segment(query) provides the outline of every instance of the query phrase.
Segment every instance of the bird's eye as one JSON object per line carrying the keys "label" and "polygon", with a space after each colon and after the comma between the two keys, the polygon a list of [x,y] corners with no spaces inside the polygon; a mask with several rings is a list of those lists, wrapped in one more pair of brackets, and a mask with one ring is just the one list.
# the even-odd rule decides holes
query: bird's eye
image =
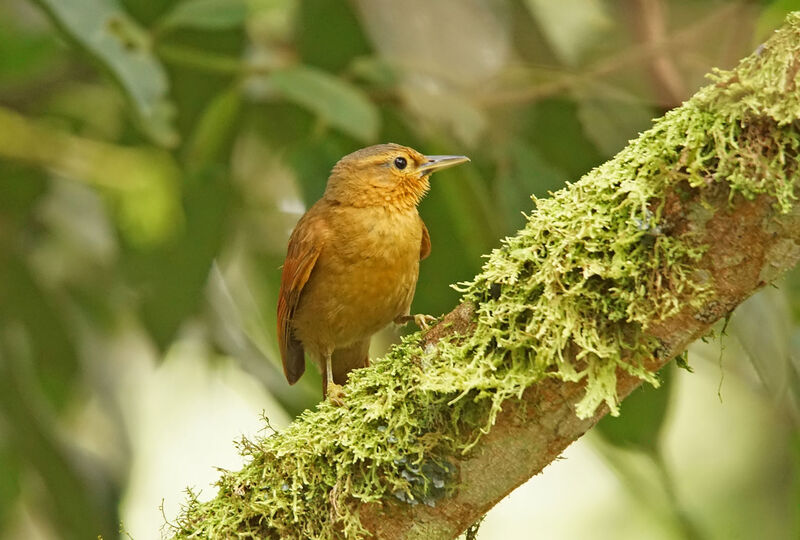
{"label": "bird's eye", "polygon": [[394,164],[397,169],[404,170],[407,165],[407,160],[403,157],[398,157],[394,159]]}

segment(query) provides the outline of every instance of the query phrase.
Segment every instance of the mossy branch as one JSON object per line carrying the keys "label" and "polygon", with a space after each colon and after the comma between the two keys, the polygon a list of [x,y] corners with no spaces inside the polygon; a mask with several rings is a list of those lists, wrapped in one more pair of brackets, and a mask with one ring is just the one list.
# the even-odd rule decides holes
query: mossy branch
{"label": "mossy branch", "polygon": [[242,470],[223,475],[216,498],[204,503],[190,500],[174,532],[176,537],[229,538],[453,538],[521,483],[537,473],[609,411],[616,414],[619,401],[643,381],[658,384],[656,372],[758,288],[772,281],[800,259],[800,208],[796,197],[800,140],[800,14],[792,14],[785,27],[730,72],[715,71],[712,84],[660,120],[613,159],[547,200],[540,200],[526,227],[492,253],[480,275],[463,286],[464,302],[425,335],[413,335],[369,368],[353,373],[342,408],[323,403],[278,434],[242,443],[249,462]]}

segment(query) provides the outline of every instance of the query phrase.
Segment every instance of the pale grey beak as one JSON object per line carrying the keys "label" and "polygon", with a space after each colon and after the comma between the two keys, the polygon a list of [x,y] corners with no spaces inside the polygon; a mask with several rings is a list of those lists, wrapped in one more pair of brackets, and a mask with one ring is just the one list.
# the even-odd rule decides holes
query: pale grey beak
{"label": "pale grey beak", "polygon": [[416,169],[424,175],[428,174],[466,162],[470,161],[469,157],[463,156],[439,155],[430,155],[425,156],[426,162]]}

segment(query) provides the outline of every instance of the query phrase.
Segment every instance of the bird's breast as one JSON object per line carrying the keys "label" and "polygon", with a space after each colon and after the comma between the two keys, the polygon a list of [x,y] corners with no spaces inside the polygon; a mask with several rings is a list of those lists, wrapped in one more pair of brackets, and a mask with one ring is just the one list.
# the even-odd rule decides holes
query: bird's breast
{"label": "bird's breast", "polygon": [[422,231],[422,223],[416,211],[404,213],[391,212],[381,208],[344,208],[333,214],[327,224],[329,235],[301,298],[295,318],[295,325],[301,338],[303,333],[314,333],[317,339],[335,342],[335,346],[343,346],[373,334],[400,315],[408,312],[417,282]]}
{"label": "bird's breast", "polygon": [[[340,230],[341,246],[336,249],[337,254],[343,259],[354,264],[363,264],[381,266],[402,264],[414,260],[414,251],[418,249],[421,241],[421,226],[418,216],[402,215],[395,215],[387,213],[389,215],[372,218],[364,218],[362,223],[349,223]],[[348,238],[352,241],[344,240]]]}

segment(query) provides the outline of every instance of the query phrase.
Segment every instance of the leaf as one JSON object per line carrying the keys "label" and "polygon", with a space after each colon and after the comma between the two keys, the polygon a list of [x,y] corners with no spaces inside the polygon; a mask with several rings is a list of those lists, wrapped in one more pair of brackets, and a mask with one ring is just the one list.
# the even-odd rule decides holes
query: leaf
{"label": "leaf", "polygon": [[327,0],[300,0],[297,4],[295,37],[297,49],[303,63],[334,72],[338,72],[346,68],[353,58],[370,54],[371,47],[353,10],[353,3]]}
{"label": "leaf", "polygon": [[180,205],[180,173],[171,155],[165,150],[152,147],[135,148],[110,144],[71,135],[46,124],[37,122],[0,107],[0,156],[45,167],[71,179],[102,188],[112,196],[120,228],[129,239],[143,246],[161,243],[174,236],[182,221],[182,209]]}
{"label": "leaf", "polygon": [[632,393],[623,403],[622,414],[618,417],[606,416],[596,425],[596,430],[605,440],[619,447],[633,447],[656,455],[658,450],[659,438],[665,419],[673,386],[673,369],[670,365],[659,372],[661,384],[659,388],[655,388],[647,384],[643,384]]}
{"label": "leaf", "polygon": [[615,28],[614,22],[605,9],[604,3],[599,0],[563,0],[556,2],[549,0],[526,0],[527,6],[537,20],[543,32],[562,61],[570,65],[577,65],[585,54],[604,36]]}
{"label": "leaf", "polygon": [[67,323],[51,295],[39,285],[20,255],[4,245],[0,245],[0,328],[5,329],[5,335],[14,333],[16,347],[13,351],[24,358],[27,364],[32,367],[37,377],[38,387],[47,398],[51,406],[58,410],[62,409],[73,394],[80,370],[77,349]]}
{"label": "leaf", "polygon": [[0,8],[0,87],[12,87],[16,83],[25,83],[38,77],[43,77],[60,68],[65,56],[56,36],[46,28],[41,28],[37,25],[14,24],[14,8]]}
{"label": "leaf", "polygon": [[145,325],[158,346],[163,349],[168,345],[187,318],[195,313],[203,301],[203,292],[213,260],[218,254],[225,238],[228,222],[233,216],[230,206],[233,194],[229,180],[229,171],[213,164],[208,167],[185,178],[185,194],[183,202],[186,209],[186,219],[183,234],[171,243],[148,251],[134,250],[126,251],[122,266],[141,293],[141,308]]}
{"label": "leaf", "polygon": [[1,536],[10,518],[14,518],[12,512],[21,491],[20,487],[20,465],[19,461],[5,442],[0,439],[0,534]]}
{"label": "leaf", "polygon": [[368,83],[374,87],[389,90],[394,88],[398,84],[399,80],[397,71],[391,64],[380,57],[376,56],[362,56],[353,59],[349,66],[348,73],[358,80]]}
{"label": "leaf", "polygon": [[222,92],[213,99],[200,117],[194,130],[186,146],[185,161],[190,168],[196,169],[209,164],[221,158],[234,139],[234,134],[242,103],[241,94],[238,87],[232,87]]}
{"label": "leaf", "polygon": [[235,28],[243,25],[247,17],[248,12],[246,0],[186,0],[178,4],[161,19],[157,25],[159,29],[171,29],[181,27],[209,30],[221,30]]}
{"label": "leaf", "polygon": [[149,34],[112,0],[84,0],[77,2],[68,2],[61,0],[35,0],[47,13],[64,34],[102,65],[122,88],[133,108],[137,122],[148,137],[160,145],[171,147],[179,142],[178,134],[173,125],[174,107],[168,98],[168,81],[164,68],[152,52]]}
{"label": "leaf", "polygon": [[360,89],[344,81],[321,70],[307,66],[298,65],[291,67],[277,70],[268,75],[268,80],[285,98],[314,112],[331,125],[363,142],[373,142],[377,137],[380,125],[380,119],[377,108]]}

